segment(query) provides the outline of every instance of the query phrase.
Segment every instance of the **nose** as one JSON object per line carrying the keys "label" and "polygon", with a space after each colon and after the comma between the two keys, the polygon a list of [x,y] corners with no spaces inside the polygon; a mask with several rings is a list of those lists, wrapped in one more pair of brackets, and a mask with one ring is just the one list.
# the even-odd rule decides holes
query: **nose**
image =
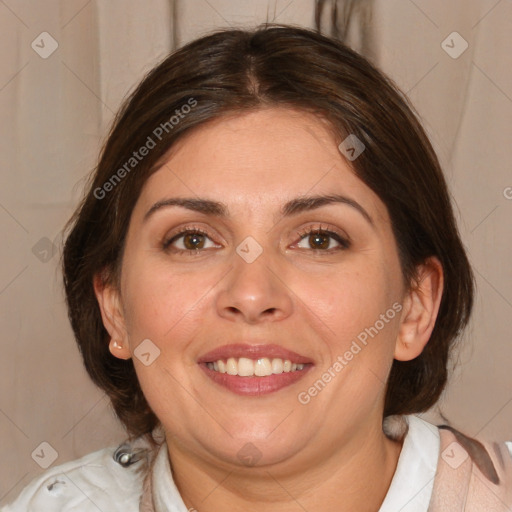
{"label": "nose", "polygon": [[223,286],[218,292],[216,301],[217,311],[220,316],[231,321],[238,321],[253,324],[269,321],[276,321],[285,319],[293,312],[292,290],[287,286],[285,273],[281,270],[267,258],[264,251],[255,261],[249,263],[237,254],[233,254],[233,266],[231,270],[223,281]]}

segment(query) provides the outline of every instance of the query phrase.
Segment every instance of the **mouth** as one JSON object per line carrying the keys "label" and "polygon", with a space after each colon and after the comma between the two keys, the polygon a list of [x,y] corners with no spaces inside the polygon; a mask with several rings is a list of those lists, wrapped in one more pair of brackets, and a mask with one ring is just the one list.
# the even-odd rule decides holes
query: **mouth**
{"label": "mouth", "polygon": [[313,367],[313,362],[305,357],[276,345],[238,345],[226,345],[206,354],[199,359],[198,363],[207,376],[216,383],[232,392],[241,395],[256,396],[274,392],[291,385],[303,378],[306,373]]}

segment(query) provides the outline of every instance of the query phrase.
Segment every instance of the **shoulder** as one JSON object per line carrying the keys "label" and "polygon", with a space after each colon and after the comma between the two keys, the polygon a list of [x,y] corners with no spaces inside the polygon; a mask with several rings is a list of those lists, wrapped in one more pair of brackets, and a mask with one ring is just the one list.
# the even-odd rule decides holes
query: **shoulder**
{"label": "shoulder", "polygon": [[[455,439],[463,446],[472,446],[474,442],[487,445],[492,445],[494,450],[499,448],[506,458],[512,458],[512,441],[495,442],[477,437],[473,439],[460,431],[448,425],[435,425],[423,419],[416,415],[411,414],[400,417],[396,416],[387,417],[384,426],[384,430],[394,438],[400,437],[405,434],[416,437],[419,441],[422,438],[432,438],[432,436],[439,439],[451,440]],[[446,435],[449,431],[453,437]]]}
{"label": "shoulder", "polygon": [[402,450],[393,480],[380,512],[394,511],[398,509],[420,511],[462,510],[466,503],[471,503],[471,510],[501,511],[499,502],[512,504],[512,442],[492,442],[470,437],[448,425],[435,425],[415,415],[387,417],[383,425],[384,431],[390,438],[403,440]]}
{"label": "shoulder", "polygon": [[131,446],[124,444],[118,446],[111,446],[88,454],[78,459],[50,468],[32,480],[12,503],[1,508],[0,512],[69,512],[76,511],[85,512],[103,510],[111,512],[134,512],[139,510],[139,501],[142,490],[144,470],[147,460],[141,456],[128,465],[124,466],[115,460],[114,456],[119,453],[119,448]]}
{"label": "shoulder", "polygon": [[500,482],[499,473],[501,472],[511,487],[512,485],[512,442],[498,442],[479,437],[470,437],[464,433],[448,425],[440,425],[441,437],[443,451],[442,456],[446,462],[453,466],[457,461],[453,460],[450,461],[445,459],[453,458],[464,459],[468,457],[488,480],[494,483]]}
{"label": "shoulder", "polygon": [[495,442],[475,436],[471,437],[448,425],[440,425],[441,449],[438,470],[435,478],[432,506],[432,511],[446,510],[483,510],[489,512],[502,511],[504,504],[512,505],[512,455],[510,442]]}

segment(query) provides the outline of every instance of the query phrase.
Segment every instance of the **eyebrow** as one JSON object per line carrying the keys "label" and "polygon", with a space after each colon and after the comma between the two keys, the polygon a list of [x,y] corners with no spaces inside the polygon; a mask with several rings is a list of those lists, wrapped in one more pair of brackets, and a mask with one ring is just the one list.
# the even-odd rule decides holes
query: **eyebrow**
{"label": "eyebrow", "polygon": [[[324,195],[306,196],[298,197],[289,201],[282,206],[280,213],[282,217],[287,217],[296,215],[300,213],[313,210],[329,204],[345,204],[350,206],[359,212],[370,225],[374,226],[373,219],[365,209],[355,200],[345,196],[336,194]],[[167,198],[157,202],[144,214],[143,223],[157,211],[163,208],[177,206],[208,215],[224,218],[229,217],[229,208],[223,203],[202,198]]]}

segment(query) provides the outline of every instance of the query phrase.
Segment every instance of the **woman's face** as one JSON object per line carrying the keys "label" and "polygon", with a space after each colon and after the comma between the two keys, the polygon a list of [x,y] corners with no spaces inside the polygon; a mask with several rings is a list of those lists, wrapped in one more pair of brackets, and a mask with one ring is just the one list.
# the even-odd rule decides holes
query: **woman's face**
{"label": "woman's face", "polygon": [[[131,216],[121,271],[119,342],[126,345],[115,354],[119,357],[133,357],[138,378],[149,404],[162,423],[170,446],[218,464],[301,464],[331,454],[350,439],[363,438],[381,427],[385,385],[394,355],[405,291],[396,246],[387,210],[378,196],[356,176],[324,124],[312,115],[299,111],[273,108],[217,120],[190,133],[175,146],[165,165],[148,179]],[[316,201],[319,196],[339,197],[339,201]],[[171,201],[191,199],[180,206]]]}

